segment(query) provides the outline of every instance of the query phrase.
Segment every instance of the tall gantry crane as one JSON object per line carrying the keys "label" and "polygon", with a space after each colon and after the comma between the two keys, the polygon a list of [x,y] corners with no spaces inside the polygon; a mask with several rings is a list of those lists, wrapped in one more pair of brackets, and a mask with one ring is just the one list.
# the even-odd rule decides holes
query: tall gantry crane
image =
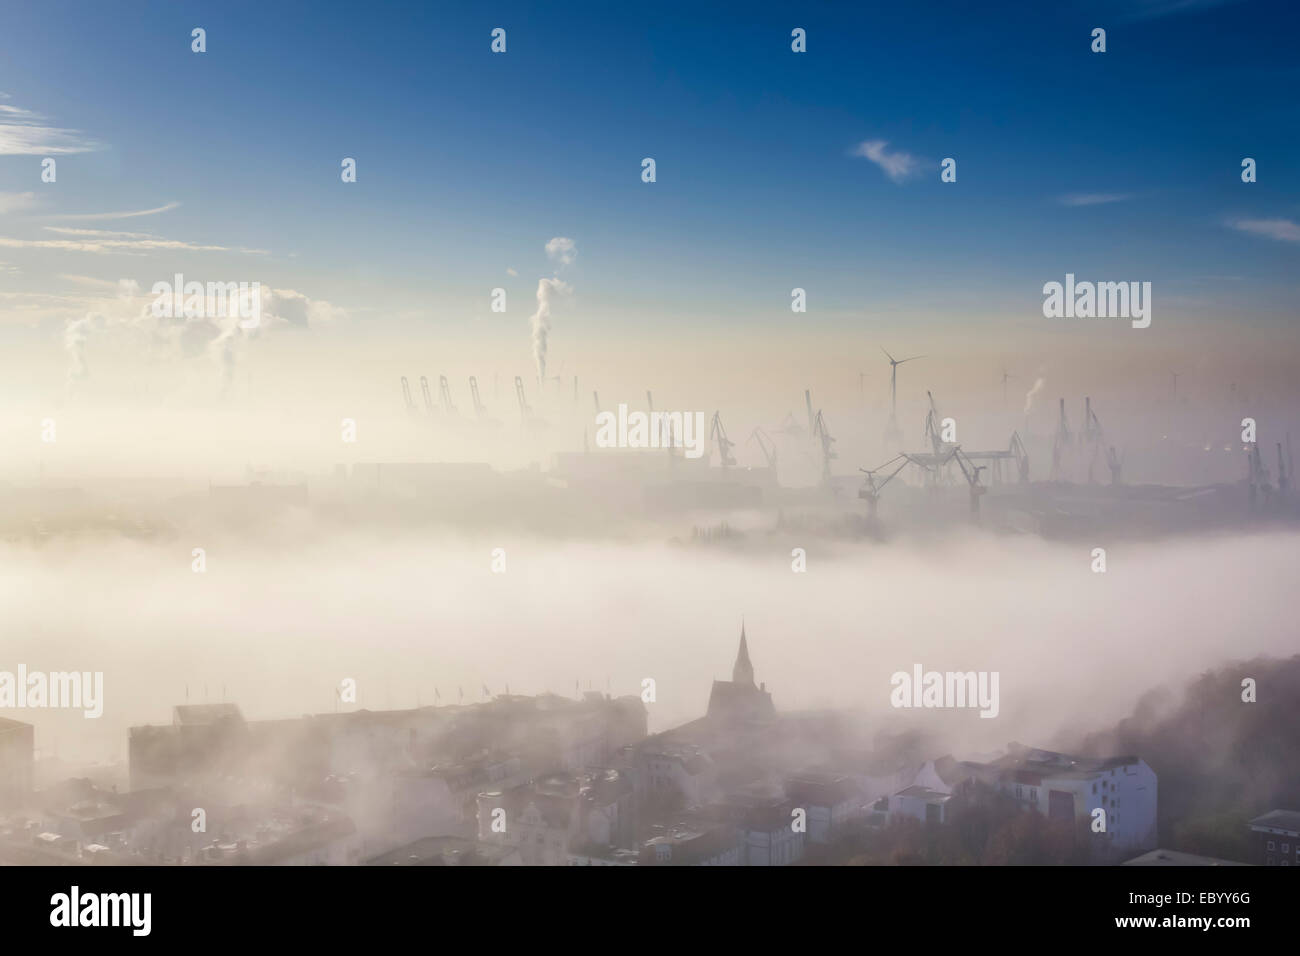
{"label": "tall gantry crane", "polygon": [[957,462],[968,483],[970,496],[970,509],[972,516],[978,516],[979,510],[979,498],[988,490],[980,482],[980,473],[988,466],[976,465],[962,453],[960,446],[953,448],[952,456]]}
{"label": "tall gantry crane", "polygon": [[1064,398],[1059,398],[1059,408],[1058,425],[1054,436],[1050,480],[1055,482],[1061,480],[1061,462],[1064,451],[1073,442],[1073,436],[1068,424]]}
{"label": "tall gantry crane", "polygon": [[729,440],[720,418],[720,412],[716,410],[711,423],[710,437],[718,451],[721,468],[726,469],[735,465],[736,461],[731,452],[734,443]]}
{"label": "tall gantry crane", "polygon": [[423,400],[427,414],[432,417],[435,413],[435,409],[431,394],[429,383],[426,376],[421,375],[420,382]]}
{"label": "tall gantry crane", "polygon": [[822,412],[819,408],[816,414],[813,426],[813,435],[820,440],[822,450],[823,470],[822,474],[823,482],[829,485],[831,481],[831,467],[830,462],[839,457],[831,448],[836,439],[830,435]]}
{"label": "tall gantry crane", "polygon": [[440,375],[440,394],[443,406],[444,413],[448,415],[453,415],[457,414],[457,409],[452,402],[450,392],[448,378],[444,375]]}
{"label": "tall gantry crane", "polygon": [[1013,431],[1009,445],[1009,450],[1016,460],[1018,481],[1025,484],[1029,481],[1029,458],[1027,450],[1018,432]]}
{"label": "tall gantry crane", "polygon": [[401,376],[401,387],[405,405],[409,413],[413,413],[417,410],[413,401],[409,382],[406,376]]}
{"label": "tall gantry crane", "polygon": [[1123,455],[1117,455],[1115,446],[1107,446],[1107,461],[1111,474],[1111,483],[1113,487],[1122,484],[1122,473]]}
{"label": "tall gantry crane", "polygon": [[775,443],[759,425],[753,431],[747,441],[751,441],[757,444],[765,459],[775,482],[777,467],[777,449]]}
{"label": "tall gantry crane", "polygon": [[527,426],[530,422],[532,409],[528,404],[526,400],[523,382],[521,376],[515,376],[514,382],[517,400],[521,416],[522,425]]}
{"label": "tall gantry crane", "polygon": [[[901,454],[874,469],[859,468],[867,476],[864,480],[864,487],[857,492],[859,498],[867,501],[868,517],[874,519],[877,515],[877,511],[879,496],[884,487],[912,460]],[[900,462],[884,479],[877,480],[877,474],[895,462]]]}
{"label": "tall gantry crane", "polygon": [[469,381],[472,403],[477,418],[482,419],[485,414],[485,408],[481,401],[477,380],[475,376],[470,376]]}

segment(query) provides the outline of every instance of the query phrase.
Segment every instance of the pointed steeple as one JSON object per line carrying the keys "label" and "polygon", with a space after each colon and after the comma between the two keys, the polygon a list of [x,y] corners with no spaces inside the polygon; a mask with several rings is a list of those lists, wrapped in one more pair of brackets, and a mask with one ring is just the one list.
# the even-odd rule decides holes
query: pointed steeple
{"label": "pointed steeple", "polygon": [[754,675],[748,652],[746,635],[742,618],[742,630],[737,658],[733,670],[732,683],[754,686]]}

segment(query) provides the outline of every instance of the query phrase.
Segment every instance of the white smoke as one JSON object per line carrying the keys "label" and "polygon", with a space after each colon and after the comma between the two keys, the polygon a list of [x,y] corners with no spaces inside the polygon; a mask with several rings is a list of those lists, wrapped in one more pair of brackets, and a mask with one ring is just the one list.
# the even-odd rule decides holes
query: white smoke
{"label": "white smoke", "polygon": [[69,355],[70,364],[67,372],[66,385],[69,390],[78,382],[89,377],[89,368],[86,361],[86,345],[92,332],[105,326],[106,320],[102,313],[92,312],[81,318],[69,321],[64,330],[64,347]]}
{"label": "white smoke", "polygon": [[251,340],[275,329],[290,326],[304,329],[345,316],[345,311],[323,300],[314,300],[294,290],[275,289],[260,283],[260,318],[257,328],[243,328],[238,301],[227,302],[224,315],[212,300],[205,304],[206,315],[165,317],[154,314],[154,294],[143,292],[135,279],[121,279],[114,288],[115,295],[95,301],[96,309],[78,318],[67,320],[62,343],[70,361],[66,379],[69,387],[90,377],[87,351],[93,337],[116,334],[145,333],[162,356],[186,360],[206,354],[220,370],[223,391],[232,382],[240,354]]}
{"label": "white smoke", "polygon": [[[538,304],[536,312],[530,317],[533,353],[539,379],[545,381],[552,302],[557,295],[563,295],[572,293],[572,286],[557,277],[540,279],[536,295]],[[557,274],[559,269],[572,264],[577,259],[576,245],[573,240],[565,237],[552,237],[545,245],[546,256],[557,265]]]}
{"label": "white smoke", "polygon": [[1024,414],[1028,415],[1032,408],[1036,398],[1045,386],[1045,379],[1039,376],[1025,395]]}
{"label": "white smoke", "polygon": [[534,359],[540,379],[545,380],[549,330],[550,331],[551,304],[554,296],[572,293],[572,286],[557,278],[541,278],[539,282],[537,292],[537,310],[530,318]]}

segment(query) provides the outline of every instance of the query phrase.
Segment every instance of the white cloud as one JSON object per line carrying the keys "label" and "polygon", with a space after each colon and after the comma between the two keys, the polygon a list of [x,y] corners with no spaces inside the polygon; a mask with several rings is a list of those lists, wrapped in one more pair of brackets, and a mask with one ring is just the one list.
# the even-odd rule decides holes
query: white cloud
{"label": "white cloud", "polygon": [[900,183],[918,172],[922,165],[921,160],[908,153],[900,151],[889,152],[887,149],[888,143],[882,140],[874,140],[861,142],[852,150],[852,155],[868,159],[879,166],[893,182]]}
{"label": "white cloud", "polygon": [[1059,202],[1063,205],[1073,207],[1106,204],[1125,201],[1132,198],[1132,194],[1109,193],[1092,193],[1090,194],[1071,194],[1060,197]]}
{"label": "white cloud", "polygon": [[141,236],[145,234],[99,233],[93,230],[87,230],[77,234],[91,233],[81,239],[18,239],[0,236],[0,248],[42,249],[100,254],[145,255],[153,252],[170,251],[233,252],[254,255],[269,254],[268,250],[198,244],[155,237],[143,238],[109,238],[109,236]]}
{"label": "white cloud", "polygon": [[45,117],[30,110],[7,104],[0,104],[0,155],[40,155],[44,156],[82,153],[103,149],[105,145],[84,137],[80,131],[46,125]]}
{"label": "white cloud", "polygon": [[554,237],[545,244],[546,255],[561,266],[571,265],[576,259],[576,245],[572,239],[561,237]]}
{"label": "white cloud", "polygon": [[179,207],[182,203],[173,201],[162,206],[144,210],[134,211],[105,213],[60,215],[49,218],[57,220],[74,220],[78,221],[109,220],[147,216],[163,213]]}
{"label": "white cloud", "polygon": [[1229,222],[1231,227],[1240,231],[1281,241],[1294,242],[1300,242],[1300,225],[1290,220],[1284,219],[1247,220],[1243,219]]}
{"label": "white cloud", "polygon": [[70,227],[44,226],[45,230],[63,235],[73,235],[87,237],[114,238],[123,239],[156,239],[161,238],[153,234],[128,232],[112,230],[100,230]]}
{"label": "white cloud", "polygon": [[58,274],[58,278],[80,285],[94,288],[109,289],[115,289],[119,286],[117,281],[100,279],[92,277],[74,274]]}
{"label": "white cloud", "polygon": [[0,192],[0,214],[10,214],[32,208],[40,201],[35,193],[29,191],[20,193]]}

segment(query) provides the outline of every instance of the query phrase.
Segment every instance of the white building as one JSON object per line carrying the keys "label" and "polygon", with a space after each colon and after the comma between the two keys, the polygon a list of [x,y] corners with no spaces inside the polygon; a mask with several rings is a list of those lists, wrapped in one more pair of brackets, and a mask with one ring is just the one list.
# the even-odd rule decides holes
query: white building
{"label": "white building", "polygon": [[951,794],[916,784],[888,797],[888,815],[891,822],[901,818],[912,818],[926,824],[942,824],[947,822],[947,806],[951,798]]}
{"label": "white building", "polygon": [[1025,807],[1035,809],[1052,820],[1085,821],[1093,828],[1095,820],[1104,820],[1104,832],[1097,832],[1104,856],[1123,858],[1157,847],[1157,779],[1150,767],[1137,756],[1094,758],[1067,755],[1011,743],[1008,754],[987,764],[962,763],[976,777],[992,784]]}

